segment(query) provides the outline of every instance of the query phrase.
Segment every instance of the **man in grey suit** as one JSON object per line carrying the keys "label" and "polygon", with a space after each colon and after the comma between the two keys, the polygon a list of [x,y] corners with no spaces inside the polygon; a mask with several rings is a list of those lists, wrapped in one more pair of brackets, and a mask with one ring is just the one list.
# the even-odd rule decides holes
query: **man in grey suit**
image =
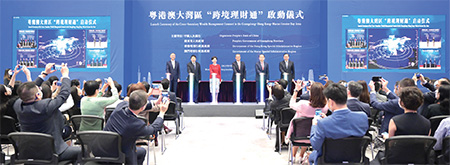
{"label": "man in grey suit", "polygon": [[[53,136],[55,150],[59,157],[59,160],[70,160],[75,161],[81,152],[81,147],[71,147],[66,144],[62,138],[62,132],[64,125],[64,119],[62,114],[58,109],[66,100],[70,94],[70,87],[69,70],[66,65],[63,64],[61,70],[62,77],[61,78],[62,83],[60,93],[53,99],[48,98],[46,99],[42,99],[43,93],[34,82],[27,82],[20,85],[18,89],[18,94],[20,98],[14,104],[14,109],[19,119],[21,131],[28,132],[35,132],[49,134]],[[41,73],[41,78],[46,76],[51,73],[56,72],[51,69],[54,63],[46,64],[45,71]]]}
{"label": "man in grey suit", "polygon": [[236,73],[240,73],[240,99],[239,101],[242,102],[243,100],[243,83],[245,82],[246,78],[246,69],[245,64],[242,60],[241,62],[241,56],[240,54],[236,54],[235,57],[236,61],[232,63],[233,75],[232,74],[233,88],[234,89],[233,91],[234,95],[233,96],[235,97],[235,102],[237,102],[239,100],[236,100],[237,99],[236,90],[237,85],[236,78]]}
{"label": "man in grey suit", "polygon": [[170,81],[170,91],[175,93],[176,96],[177,90],[177,85],[180,80],[180,71],[179,62],[177,61],[175,61],[176,56],[175,53],[171,53],[170,55],[170,59],[172,59],[166,63],[166,74],[169,75],[168,78]]}
{"label": "man in grey suit", "polygon": [[294,64],[293,62],[289,60],[289,55],[290,54],[286,53],[283,55],[283,59],[285,59],[279,63],[280,77],[280,79],[284,79],[284,74],[287,74],[287,82],[288,80],[287,90],[290,91],[291,83],[292,83],[292,79],[295,79],[295,71]]}
{"label": "man in grey suit", "polygon": [[[201,81],[201,67],[199,63],[197,62],[196,61],[196,57],[195,55],[191,55],[191,63],[190,61],[187,65],[187,68],[188,74],[192,74],[194,75],[193,86],[193,98],[195,103],[198,103],[198,98],[199,84]],[[188,79],[189,81],[189,76]]]}

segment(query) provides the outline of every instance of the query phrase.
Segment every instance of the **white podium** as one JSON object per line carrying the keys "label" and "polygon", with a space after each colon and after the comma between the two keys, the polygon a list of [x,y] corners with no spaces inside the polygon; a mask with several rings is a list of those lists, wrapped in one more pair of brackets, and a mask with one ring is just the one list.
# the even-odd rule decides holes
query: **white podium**
{"label": "white podium", "polygon": [[260,89],[259,87],[260,93],[260,99],[258,104],[265,104],[264,99],[265,101],[264,95],[265,79],[264,80],[265,73],[259,73],[260,77]]}
{"label": "white podium", "polygon": [[188,104],[190,105],[195,104],[194,101],[194,90],[193,92],[194,88],[194,73],[189,73],[189,85],[188,83],[189,89],[189,100]]}
{"label": "white podium", "polygon": [[240,100],[241,100],[241,76],[240,78],[241,74],[240,73],[236,73],[235,75],[236,79],[236,100],[235,104],[242,104]]}
{"label": "white podium", "polygon": [[218,103],[216,96],[217,81],[218,81],[216,77],[217,75],[216,73],[212,73],[212,78],[210,83],[213,83],[211,84],[212,88],[211,94],[212,98],[212,102],[209,104],[213,105],[217,105]]}

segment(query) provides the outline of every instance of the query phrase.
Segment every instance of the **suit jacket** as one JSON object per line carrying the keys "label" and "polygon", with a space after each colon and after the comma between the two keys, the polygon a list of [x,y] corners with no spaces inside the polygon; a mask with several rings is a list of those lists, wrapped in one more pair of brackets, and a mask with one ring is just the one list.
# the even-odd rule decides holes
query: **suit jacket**
{"label": "suit jacket", "polygon": [[331,115],[325,118],[318,120],[317,125],[312,125],[310,135],[310,141],[312,146],[314,150],[310,156],[310,160],[315,160],[317,163],[317,158],[322,155],[322,144],[326,138],[339,139],[353,136],[360,137],[364,136],[368,128],[368,117],[362,112],[355,112],[348,109],[341,110],[335,111]]}
{"label": "suit jacket", "polygon": [[241,79],[246,79],[246,72],[245,63],[243,61],[239,61],[241,62],[241,66],[240,70],[239,67],[236,61],[235,60],[232,64],[233,73],[232,77],[232,81],[235,81],[236,79],[236,73],[240,73],[241,75]]}
{"label": "suit jacket", "polygon": [[35,132],[49,134],[53,136],[54,140],[55,150],[57,154],[60,154],[66,150],[68,146],[62,138],[62,132],[64,125],[64,119],[62,114],[58,109],[66,100],[70,94],[70,78],[62,78],[61,92],[53,99],[49,98],[34,102],[30,103],[25,103],[19,98],[14,104],[14,109],[16,113],[19,120],[20,124],[21,131],[26,132]]}
{"label": "suit jacket", "polygon": [[370,105],[366,103],[360,101],[356,98],[352,98],[347,100],[347,105],[348,109],[350,109],[352,111],[363,111],[369,118],[371,115]]}
{"label": "suit jacket", "polygon": [[138,118],[128,107],[128,102],[123,102],[118,104],[116,108],[113,112],[108,120],[104,129],[105,131],[109,131],[118,133],[121,137],[122,143],[122,152],[124,152],[126,156],[126,164],[138,164],[137,160],[136,147],[135,143],[139,136],[145,136],[155,134],[161,129],[163,123],[163,119],[161,117],[157,117],[157,118],[151,125],[147,125],[144,121]]}
{"label": "suit jacket", "polygon": [[[201,80],[201,67],[199,63],[197,61],[196,64],[195,69],[194,66],[192,63],[193,62],[189,62],[187,65],[187,69],[188,73],[194,73],[194,80],[197,81]],[[189,76],[188,74],[188,78],[189,80]]]}
{"label": "suit jacket", "polygon": [[175,80],[175,81],[179,79],[180,77],[180,71],[179,62],[177,61],[175,61],[175,69],[174,69],[171,61],[167,61],[169,62],[166,62],[166,73],[171,73],[169,81],[170,80]]}
{"label": "suit jacket", "polygon": [[396,96],[391,92],[387,96],[389,100],[386,102],[380,102],[377,100],[376,93],[370,93],[370,104],[371,104],[373,108],[380,110],[384,112],[384,118],[381,125],[380,133],[387,132],[388,132],[388,128],[390,119],[394,116],[399,114],[403,114],[404,112],[403,108],[400,107],[398,97]]}
{"label": "suit jacket", "polygon": [[295,79],[295,69],[294,64],[293,62],[289,60],[288,63],[288,68],[286,68],[286,64],[284,60],[280,62],[279,65],[280,74],[280,78],[283,79],[284,77],[283,73],[289,73],[288,80],[293,79]]}
{"label": "suit jacket", "polygon": [[262,70],[262,67],[260,61],[258,61],[255,65],[256,77],[255,77],[257,82],[258,80],[259,82],[260,76],[259,74],[261,73],[265,73],[265,79],[268,80],[269,80],[269,66],[267,62],[264,62],[264,70]]}

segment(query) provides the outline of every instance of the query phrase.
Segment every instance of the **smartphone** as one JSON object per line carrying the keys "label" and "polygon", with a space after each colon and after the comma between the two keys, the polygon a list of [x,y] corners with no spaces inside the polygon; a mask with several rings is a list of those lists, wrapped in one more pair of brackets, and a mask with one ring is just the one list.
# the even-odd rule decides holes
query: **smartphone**
{"label": "smartphone", "polygon": [[159,84],[152,84],[152,88],[155,89],[159,89]]}
{"label": "smartphone", "polygon": [[61,70],[62,66],[60,65],[53,65],[52,68],[52,70]]}
{"label": "smartphone", "polygon": [[62,84],[59,80],[56,84],[57,86],[61,86]]}
{"label": "smartphone", "polygon": [[381,81],[382,77],[377,75],[378,76],[373,76],[372,79],[372,81],[376,82],[377,81]]}
{"label": "smartphone", "polygon": [[162,92],[161,94],[163,98],[162,99],[163,103],[164,103],[169,100],[169,93],[167,92]]}
{"label": "smartphone", "polygon": [[104,78],[104,83],[108,83],[108,78]]}
{"label": "smartphone", "polygon": [[[21,70],[23,67],[23,65],[19,65],[18,70]],[[11,75],[12,75],[12,74],[11,73]]]}
{"label": "smartphone", "polygon": [[319,75],[319,80],[323,80],[326,76],[326,74],[322,75]]}
{"label": "smartphone", "polygon": [[417,78],[420,78],[421,76],[421,74],[419,73],[415,73]]}
{"label": "smartphone", "polygon": [[274,86],[276,84],[274,82],[270,82],[269,81],[268,86]]}
{"label": "smartphone", "polygon": [[321,115],[319,115],[323,112],[322,111],[321,109],[316,109],[315,112],[315,117],[317,117],[321,118]]}

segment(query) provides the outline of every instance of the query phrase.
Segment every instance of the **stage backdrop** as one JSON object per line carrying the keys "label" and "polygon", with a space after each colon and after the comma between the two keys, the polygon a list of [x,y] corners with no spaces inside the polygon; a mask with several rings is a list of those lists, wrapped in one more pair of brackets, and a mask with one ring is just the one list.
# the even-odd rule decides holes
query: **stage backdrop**
{"label": "stage backdrop", "polygon": [[[397,0],[382,0],[378,1],[368,0],[350,0],[348,1],[328,1],[328,43],[328,73],[332,80],[363,80],[370,81],[373,75],[381,75],[390,82],[388,86],[393,89],[395,82],[405,77],[412,77],[415,72],[421,72],[426,76],[435,79],[449,76],[449,62],[448,53],[441,52],[448,52],[450,42],[446,42],[449,38],[448,34],[450,13],[448,9],[450,5],[448,0],[413,1]],[[396,63],[396,65],[387,64],[387,60],[381,59],[377,60],[378,66],[393,66],[397,68],[383,69],[378,68],[356,69],[345,68],[346,50],[352,49],[348,53],[353,57],[357,57],[362,54],[354,50],[358,48],[346,48],[347,38],[346,32],[356,34],[366,35],[369,42],[385,39],[389,39],[389,34],[396,34],[395,38],[400,38],[404,36],[410,36],[407,44],[413,44],[409,41],[414,41],[413,45],[418,58],[411,58],[411,62],[415,62],[414,69],[399,69],[400,67],[408,65],[410,59],[405,60],[404,63]],[[389,24],[399,25],[397,23],[387,22],[387,18],[403,18],[412,19],[408,21],[408,25],[412,25],[417,24],[418,17],[426,19],[424,25],[429,25],[429,27],[407,26],[390,28]],[[427,59],[426,55],[436,57],[439,52],[441,58],[440,62],[441,68],[418,68],[425,62],[421,59]],[[366,23],[358,23],[358,18],[369,18],[370,25],[370,18],[383,18],[379,28],[373,27],[353,28]],[[432,37],[427,48],[426,38],[425,34],[437,33],[436,28],[440,31],[442,44],[440,48],[432,47]],[[369,49],[367,60],[362,60],[366,65],[372,53]],[[400,55],[403,53],[400,49],[396,54]],[[428,24],[426,18],[430,18]],[[348,21],[354,21],[351,25]],[[345,29],[357,29],[348,31]],[[366,29],[366,31],[360,31],[360,29]],[[435,37],[435,47],[437,42]],[[414,24],[414,18],[417,18]],[[418,45],[422,43],[426,45]]]}
{"label": "stage backdrop", "polygon": [[[271,80],[280,78],[279,64],[283,59],[284,52],[290,54],[290,60],[295,61],[296,78],[308,78],[309,69],[313,69],[316,81],[319,74],[323,74],[326,70],[326,45],[325,41],[326,35],[325,31],[326,25],[326,2],[318,1],[295,1],[291,0],[279,1],[256,1],[252,0],[230,1],[217,0],[213,1],[189,1],[185,0],[173,1],[160,1],[137,0],[129,2],[127,9],[133,9],[126,12],[131,18],[130,30],[126,30],[126,36],[131,35],[130,40],[125,43],[126,49],[131,51],[126,52],[126,60],[132,61],[127,67],[132,75],[125,75],[127,81],[135,82],[144,77],[148,80],[148,72],[151,72],[151,80],[159,80],[165,76],[165,66],[171,52],[176,54],[176,60],[180,62],[181,74],[181,80],[187,80],[187,64],[190,60],[190,56],[194,54],[202,68],[202,80],[209,80],[209,65],[212,64],[211,57],[217,56],[222,69],[222,80],[231,80],[232,72],[231,64],[235,59],[235,54],[239,53],[246,65],[247,73],[247,80],[255,80],[255,64],[258,60],[259,54],[264,54],[269,65],[270,75]],[[140,70],[140,78],[137,77]]]}

